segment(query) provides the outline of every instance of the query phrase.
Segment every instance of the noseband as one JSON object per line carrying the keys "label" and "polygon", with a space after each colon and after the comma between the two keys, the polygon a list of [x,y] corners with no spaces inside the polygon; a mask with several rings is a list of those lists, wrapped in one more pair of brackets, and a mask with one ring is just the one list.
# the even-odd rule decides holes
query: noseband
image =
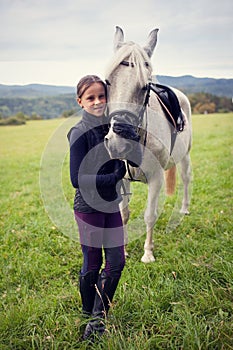
{"label": "noseband", "polygon": [[137,142],[140,140],[140,136],[137,128],[129,121],[126,120],[130,118],[128,117],[133,117],[137,116],[133,113],[132,113],[127,110],[120,110],[118,111],[114,111],[111,115],[111,119],[112,117],[114,118],[113,129],[114,132],[124,138],[132,140]]}

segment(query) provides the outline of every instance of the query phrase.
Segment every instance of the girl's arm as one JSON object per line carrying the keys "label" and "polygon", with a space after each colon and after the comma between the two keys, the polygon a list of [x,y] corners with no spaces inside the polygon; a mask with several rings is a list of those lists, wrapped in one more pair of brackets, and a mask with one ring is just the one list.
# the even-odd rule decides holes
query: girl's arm
{"label": "girl's arm", "polygon": [[118,181],[124,176],[125,172],[125,166],[119,168],[115,171],[109,174],[90,174],[84,173],[80,174],[80,167],[88,151],[87,148],[87,144],[85,138],[85,134],[79,135],[74,132],[69,135],[70,147],[70,176],[71,182],[74,188],[79,188],[80,186],[83,188],[93,188],[93,186],[104,187],[110,187],[115,186]]}

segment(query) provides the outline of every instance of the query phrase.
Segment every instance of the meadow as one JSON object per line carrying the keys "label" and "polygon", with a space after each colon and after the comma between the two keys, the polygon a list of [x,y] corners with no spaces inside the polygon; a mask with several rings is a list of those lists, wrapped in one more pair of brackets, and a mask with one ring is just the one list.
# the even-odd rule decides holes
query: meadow
{"label": "meadow", "polygon": [[[82,333],[86,322],[81,316],[81,303],[78,288],[78,275],[82,260],[80,248],[78,241],[69,237],[53,220],[41,192],[41,174],[44,165],[43,158],[52,136],[57,138],[57,144],[61,147],[66,143],[65,134],[57,132],[66,121],[62,119],[31,121],[21,126],[8,126],[0,128],[1,219],[0,224],[0,350],[61,350],[84,349],[134,350],[179,349],[189,350],[222,349],[233,349],[233,277],[232,208],[233,140],[232,136],[233,124],[233,114],[193,115],[193,147],[191,152],[193,175],[190,215],[184,217],[180,225],[174,230],[167,230],[168,221],[177,200],[176,196],[166,199],[163,210],[154,229],[155,254],[156,262],[144,265],[140,260],[143,253],[145,235],[140,234],[137,239],[132,239],[127,248],[129,255],[107,322],[107,334],[94,346],[82,341]],[[147,187],[142,184],[134,183],[131,204],[132,222],[140,216],[145,204]],[[68,155],[65,150],[61,163],[60,178],[66,203],[72,212],[73,190],[69,182]],[[57,181],[57,170],[51,166],[48,175],[52,183]],[[51,200],[48,206],[56,206],[52,191],[46,194]],[[145,234],[145,228],[142,221],[134,227]],[[70,214],[63,217],[63,222],[69,227]]]}

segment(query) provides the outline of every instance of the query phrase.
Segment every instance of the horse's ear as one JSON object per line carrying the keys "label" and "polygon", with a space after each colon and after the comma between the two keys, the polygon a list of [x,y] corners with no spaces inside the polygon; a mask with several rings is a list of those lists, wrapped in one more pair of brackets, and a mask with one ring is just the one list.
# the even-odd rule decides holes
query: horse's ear
{"label": "horse's ear", "polygon": [[116,26],[116,30],[114,38],[114,51],[117,51],[122,45],[124,41],[124,34],[122,29],[118,26]]}
{"label": "horse's ear", "polygon": [[152,55],[157,42],[157,34],[159,29],[155,29],[151,31],[148,37],[148,40],[145,47],[144,48],[144,49],[147,53],[150,58]]}

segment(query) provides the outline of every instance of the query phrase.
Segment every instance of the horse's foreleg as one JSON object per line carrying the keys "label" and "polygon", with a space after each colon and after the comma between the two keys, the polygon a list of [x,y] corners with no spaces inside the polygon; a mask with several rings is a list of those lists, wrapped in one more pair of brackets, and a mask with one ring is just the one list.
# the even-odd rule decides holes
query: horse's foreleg
{"label": "horse's foreleg", "polygon": [[[123,180],[123,196],[122,194],[123,199],[121,203],[120,204],[120,208],[122,219],[123,224],[124,228],[124,245],[126,246],[128,242],[127,221],[128,222],[130,215],[129,207],[129,203],[130,195],[129,196],[130,190],[130,182],[127,180]],[[128,256],[128,254],[125,247],[125,255]]]}
{"label": "horse's foreleg", "polygon": [[181,207],[180,213],[185,214],[189,214],[189,210],[188,209],[190,200],[189,195],[189,187],[191,180],[191,164],[190,155],[188,154],[182,159],[181,164],[181,177],[183,182],[184,188],[184,192],[182,204],[182,209]]}
{"label": "horse's foreleg", "polygon": [[154,262],[155,260],[153,253],[154,244],[153,241],[153,229],[158,216],[158,204],[160,191],[163,183],[163,172],[162,168],[157,171],[155,176],[154,177],[153,181],[150,181],[148,185],[148,201],[147,206],[144,217],[146,225],[147,231],[146,238],[144,246],[144,254],[142,258],[141,257],[141,261],[145,263]]}

